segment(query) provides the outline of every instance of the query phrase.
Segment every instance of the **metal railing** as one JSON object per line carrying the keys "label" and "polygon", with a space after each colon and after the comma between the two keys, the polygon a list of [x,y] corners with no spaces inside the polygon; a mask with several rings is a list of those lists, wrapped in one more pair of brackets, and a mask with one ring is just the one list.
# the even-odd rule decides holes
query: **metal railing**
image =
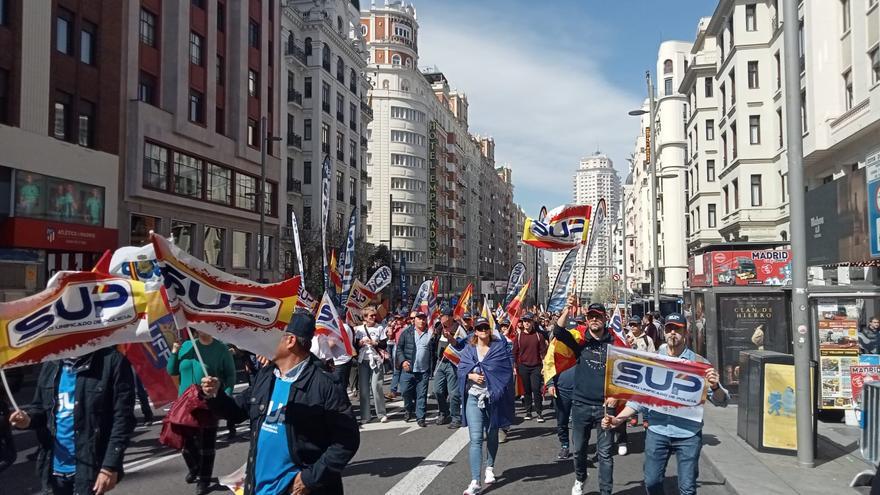
{"label": "metal railing", "polygon": [[288,101],[296,104],[302,106],[303,101],[303,97],[302,93],[294,89],[288,89]]}
{"label": "metal railing", "polygon": [[302,183],[300,180],[292,178],[287,178],[287,191],[291,192],[302,193]]}
{"label": "metal railing", "polygon": [[373,112],[372,108],[363,101],[360,102],[361,112],[364,114],[372,120],[373,118]]}
{"label": "metal railing", "polygon": [[360,141],[362,147],[367,147],[368,145],[368,141],[366,137],[365,136],[361,136]]}
{"label": "metal railing", "polygon": [[301,48],[295,45],[288,44],[286,52],[286,55],[291,57],[296,60],[302,63],[302,65],[308,65],[307,57],[305,51]]}
{"label": "metal railing", "polygon": [[337,160],[344,161],[344,151],[340,150],[337,150],[336,153]]}
{"label": "metal railing", "polygon": [[302,150],[302,137],[295,133],[288,133],[287,140],[287,146],[292,147]]}

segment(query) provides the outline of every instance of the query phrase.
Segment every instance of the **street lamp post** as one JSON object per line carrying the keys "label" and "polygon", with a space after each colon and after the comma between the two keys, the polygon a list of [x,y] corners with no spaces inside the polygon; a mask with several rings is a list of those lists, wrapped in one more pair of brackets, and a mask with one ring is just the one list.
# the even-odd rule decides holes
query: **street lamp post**
{"label": "street lamp post", "polygon": [[259,226],[258,257],[258,282],[264,283],[264,245],[265,241],[264,237],[265,221],[265,193],[266,171],[267,148],[270,142],[274,142],[281,141],[281,137],[273,136],[268,136],[267,129],[267,118],[262,116],[260,129],[261,135],[261,173],[259,187],[256,195],[260,215]]}
{"label": "street lamp post", "polygon": [[651,76],[650,71],[646,71],[646,78],[649,100],[649,110],[646,111],[642,109],[630,111],[629,115],[634,116],[649,115],[649,148],[650,158],[649,165],[651,172],[651,191],[652,205],[651,209],[653,213],[652,220],[652,234],[653,280],[652,280],[655,311],[660,311],[659,255],[658,235],[657,231],[659,213],[657,206],[657,174],[655,144],[656,140],[655,123],[655,101],[654,88]]}

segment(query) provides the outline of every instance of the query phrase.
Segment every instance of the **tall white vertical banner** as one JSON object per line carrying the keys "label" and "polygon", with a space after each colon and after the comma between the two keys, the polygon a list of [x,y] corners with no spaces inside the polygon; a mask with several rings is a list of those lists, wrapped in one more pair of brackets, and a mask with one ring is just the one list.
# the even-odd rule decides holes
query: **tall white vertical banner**
{"label": "tall white vertical banner", "polygon": [[329,276],[329,272],[327,256],[327,242],[326,240],[327,224],[329,213],[330,187],[330,156],[326,155],[322,164],[321,177],[322,175],[321,219],[322,253],[324,280],[324,289],[328,290],[330,285]]}
{"label": "tall white vertical banner", "polygon": [[297,219],[294,211],[291,211],[291,221],[292,233],[294,241],[295,246],[298,265],[299,275],[304,276],[303,261]]}

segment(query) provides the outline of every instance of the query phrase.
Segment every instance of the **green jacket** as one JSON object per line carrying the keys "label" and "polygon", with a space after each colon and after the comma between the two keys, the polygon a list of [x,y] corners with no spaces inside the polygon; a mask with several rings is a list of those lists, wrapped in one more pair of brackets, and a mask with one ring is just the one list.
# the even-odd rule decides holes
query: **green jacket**
{"label": "green jacket", "polygon": [[[228,395],[232,395],[233,388],[235,384],[236,374],[234,362],[226,344],[214,338],[210,345],[206,346],[199,342],[198,349],[203,359],[209,375],[218,378],[221,386]],[[167,372],[173,376],[179,376],[180,380],[179,389],[179,395],[183,394],[186,389],[193,384],[199,386],[204,374],[193,347],[192,340],[183,342],[177,354],[172,354],[167,364]]]}

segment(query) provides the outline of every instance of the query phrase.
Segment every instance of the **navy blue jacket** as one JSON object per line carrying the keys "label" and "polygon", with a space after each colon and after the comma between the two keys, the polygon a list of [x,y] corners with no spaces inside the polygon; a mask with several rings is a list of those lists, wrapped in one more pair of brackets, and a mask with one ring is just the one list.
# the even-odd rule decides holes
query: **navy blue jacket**
{"label": "navy blue jacket", "polygon": [[[312,356],[296,381],[292,384],[285,419],[289,451],[292,461],[302,469],[302,481],[310,490],[310,495],[344,494],[341,476],[344,468],[357,452],[360,440],[358,423],[354,417],[349,399],[342,388],[337,386],[330,375],[321,369],[319,360]],[[271,364],[261,368],[254,379],[253,385],[234,398],[228,396],[221,390],[216,398],[208,399],[207,404],[217,415],[236,423],[246,420],[250,421],[251,438],[244,495],[253,495],[255,484],[254,462],[256,458],[257,437],[265,417],[274,386],[276,365]]]}
{"label": "navy blue jacket", "polygon": [[511,354],[505,339],[492,338],[489,349],[480,363],[475,345],[468,343],[464,346],[459,355],[460,359],[457,370],[458,385],[462,406],[462,423],[467,427],[467,419],[465,410],[468,398],[467,391],[467,376],[475,367],[479,367],[486,379],[485,383],[489,392],[489,428],[502,428],[512,424],[514,417],[514,391],[513,371]]}

